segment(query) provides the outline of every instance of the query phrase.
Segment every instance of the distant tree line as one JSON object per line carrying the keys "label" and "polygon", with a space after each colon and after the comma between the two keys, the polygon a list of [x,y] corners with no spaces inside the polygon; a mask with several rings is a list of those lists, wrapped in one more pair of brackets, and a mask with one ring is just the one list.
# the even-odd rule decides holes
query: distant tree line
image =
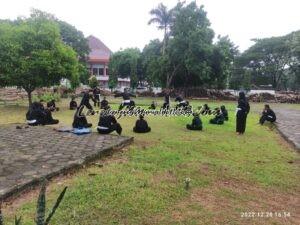
{"label": "distant tree line", "polygon": [[300,31],[296,31],[284,36],[261,39],[255,39],[255,44],[243,53],[237,56],[235,60],[234,70],[232,76],[230,84],[231,87],[237,89],[243,84],[245,88],[250,88],[249,85],[254,85],[258,86],[262,85],[271,84],[275,90],[300,90]]}
{"label": "distant tree line", "polygon": [[130,76],[132,81],[131,86],[135,87],[141,82],[145,81],[152,86],[158,86],[168,88],[176,88],[197,87],[223,89],[225,88],[242,89],[249,89],[254,86],[266,85],[271,84],[274,89],[300,89],[300,79],[299,66],[300,58],[299,54],[300,44],[299,31],[290,34],[282,37],[278,37],[262,39],[255,39],[255,44],[243,53],[241,54],[228,36],[219,36],[213,41],[215,36],[203,6],[198,7],[195,2],[189,4],[179,3],[173,8],[169,9],[161,3],[157,8],[150,11],[152,17],[148,24],[156,24],[158,29],[164,31],[164,37],[162,41],[156,39],[147,44],[141,52],[139,49],[128,49],[120,50],[112,55],[109,65],[111,74],[110,81],[110,86],[115,87],[117,75]]}

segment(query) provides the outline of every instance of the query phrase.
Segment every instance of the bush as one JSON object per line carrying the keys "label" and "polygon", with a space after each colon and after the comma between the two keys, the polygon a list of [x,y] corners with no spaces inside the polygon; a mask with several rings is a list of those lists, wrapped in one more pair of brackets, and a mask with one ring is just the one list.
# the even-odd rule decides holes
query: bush
{"label": "bush", "polygon": [[41,101],[41,100],[45,102],[50,102],[48,101],[55,100],[57,102],[59,102],[61,98],[59,93],[45,93],[43,94],[38,96],[34,96],[33,99],[33,101]]}

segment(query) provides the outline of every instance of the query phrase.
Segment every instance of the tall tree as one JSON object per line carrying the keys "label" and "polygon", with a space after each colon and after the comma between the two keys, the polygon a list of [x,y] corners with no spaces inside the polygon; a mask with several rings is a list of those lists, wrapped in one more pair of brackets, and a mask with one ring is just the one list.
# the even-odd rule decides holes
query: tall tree
{"label": "tall tree", "polygon": [[111,74],[111,79],[110,83],[112,86],[116,83],[116,79],[119,77],[123,78],[130,77],[131,81],[131,87],[136,88],[139,80],[139,77],[141,77],[141,59],[140,61],[141,54],[140,50],[136,48],[128,48],[117,52],[112,55],[110,59],[109,66]]}
{"label": "tall tree", "polygon": [[10,85],[22,87],[28,93],[29,106],[32,102],[32,92],[37,88],[59,84],[62,78],[66,78],[72,80],[78,79],[78,60],[76,54],[73,49],[62,42],[59,29],[56,23],[52,21],[33,13],[30,18],[20,19],[16,22],[8,25],[6,24],[0,26],[0,49],[5,49],[8,51],[2,52],[1,50],[0,59],[0,74],[6,85]]}
{"label": "tall tree", "polygon": [[166,46],[167,46],[168,36],[169,29],[172,23],[173,18],[172,17],[172,10],[168,10],[166,6],[161,3],[162,4],[159,4],[157,8],[151,10],[150,13],[152,17],[149,21],[148,23],[149,25],[154,23],[157,24],[157,28],[164,31],[164,36],[162,50],[163,55],[165,54]]}

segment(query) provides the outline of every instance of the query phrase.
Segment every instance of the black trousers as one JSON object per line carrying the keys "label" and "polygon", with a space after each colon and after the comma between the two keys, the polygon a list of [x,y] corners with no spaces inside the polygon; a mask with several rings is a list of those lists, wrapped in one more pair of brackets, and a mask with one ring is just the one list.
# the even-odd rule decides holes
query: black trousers
{"label": "black trousers", "polygon": [[244,133],[246,128],[246,126],[247,114],[243,113],[238,113],[236,117],[236,132],[240,133]]}
{"label": "black trousers", "polygon": [[192,130],[202,130],[202,126],[195,126],[188,124],[186,126],[187,129]]}
{"label": "black trousers", "polygon": [[268,121],[272,123],[275,122],[276,119],[275,118],[271,118],[266,115],[265,115],[261,116],[261,117],[259,122],[261,122],[259,123],[263,125],[265,121]]}
{"label": "black trousers", "polygon": [[152,128],[148,127],[145,129],[137,129],[135,126],[133,129],[133,132],[138,133],[147,133],[151,131],[151,129]]}
{"label": "black trousers", "polygon": [[94,107],[98,106],[99,108],[100,104],[100,97],[101,96],[98,95],[94,96],[93,101],[94,103]]}
{"label": "black trousers", "polygon": [[112,125],[107,129],[101,129],[97,128],[98,133],[103,134],[109,134],[113,132],[114,131],[116,131],[120,136],[122,132],[122,128],[120,124],[118,123],[117,123]]}

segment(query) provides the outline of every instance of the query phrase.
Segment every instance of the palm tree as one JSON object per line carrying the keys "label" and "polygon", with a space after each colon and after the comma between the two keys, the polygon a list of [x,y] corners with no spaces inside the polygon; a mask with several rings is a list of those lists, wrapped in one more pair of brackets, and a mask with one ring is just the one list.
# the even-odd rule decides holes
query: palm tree
{"label": "palm tree", "polygon": [[172,10],[168,10],[166,6],[161,3],[162,4],[159,4],[157,8],[151,10],[150,13],[153,17],[150,19],[148,23],[149,25],[155,23],[159,26],[156,27],[161,30],[165,30],[164,31],[163,47],[162,52],[164,56],[167,42],[168,34],[168,30],[171,24],[172,20]]}

